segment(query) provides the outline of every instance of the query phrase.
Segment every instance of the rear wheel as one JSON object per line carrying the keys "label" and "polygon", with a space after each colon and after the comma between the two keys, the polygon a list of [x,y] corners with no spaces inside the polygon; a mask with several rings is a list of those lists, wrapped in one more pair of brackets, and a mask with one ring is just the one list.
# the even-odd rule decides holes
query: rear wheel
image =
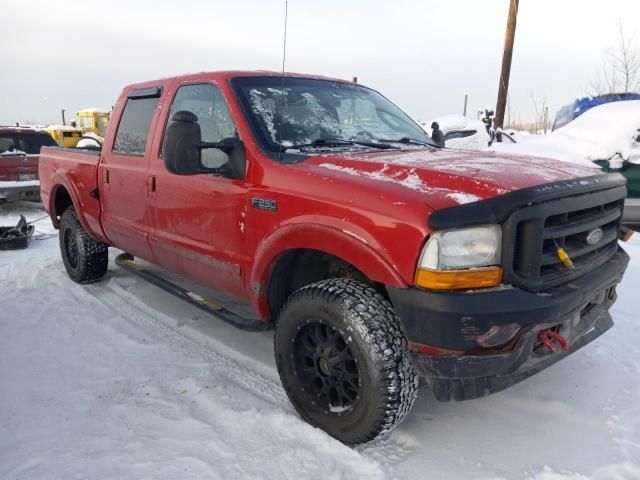
{"label": "rear wheel", "polygon": [[305,420],[347,444],[358,444],[376,439],[397,426],[408,414],[417,396],[418,378],[409,358],[407,343],[392,305],[374,290],[356,281],[345,279],[329,279],[304,287],[293,294],[283,308],[276,324],[275,343],[276,359],[282,383],[293,405]]}
{"label": "rear wheel", "polygon": [[78,283],[84,284],[97,281],[106,274],[108,263],[108,249],[107,245],[91,238],[82,226],[73,207],[68,207],[61,216],[59,236],[60,250],[65,268],[70,278]]}

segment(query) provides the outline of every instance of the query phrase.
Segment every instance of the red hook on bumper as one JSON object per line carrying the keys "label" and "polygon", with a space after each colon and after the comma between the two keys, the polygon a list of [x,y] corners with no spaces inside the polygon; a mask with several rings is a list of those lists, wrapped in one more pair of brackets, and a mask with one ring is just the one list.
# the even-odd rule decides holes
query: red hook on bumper
{"label": "red hook on bumper", "polygon": [[538,332],[538,339],[548,348],[552,351],[555,352],[568,349],[568,343],[566,339],[561,335],[557,332],[551,329],[546,329]]}

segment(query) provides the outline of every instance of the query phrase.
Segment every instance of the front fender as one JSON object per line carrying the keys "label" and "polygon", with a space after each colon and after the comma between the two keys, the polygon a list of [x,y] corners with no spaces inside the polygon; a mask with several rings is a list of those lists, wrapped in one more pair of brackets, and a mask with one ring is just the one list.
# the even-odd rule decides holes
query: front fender
{"label": "front fender", "polygon": [[322,251],[342,259],[355,267],[370,279],[374,281],[399,288],[404,288],[408,286],[394,265],[390,263],[374,248],[375,244],[371,236],[352,227],[348,230],[322,224],[305,222],[290,224],[283,226],[264,239],[257,247],[247,290],[254,306],[266,319],[268,315],[268,307],[265,294],[272,271],[278,258],[287,251],[295,249],[312,249]]}

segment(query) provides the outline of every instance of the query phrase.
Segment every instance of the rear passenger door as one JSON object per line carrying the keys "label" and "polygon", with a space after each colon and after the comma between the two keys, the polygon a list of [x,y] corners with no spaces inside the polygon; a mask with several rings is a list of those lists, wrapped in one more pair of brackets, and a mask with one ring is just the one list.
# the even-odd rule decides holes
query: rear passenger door
{"label": "rear passenger door", "polygon": [[112,144],[103,146],[103,158],[99,167],[100,183],[100,194],[103,228],[108,238],[113,245],[143,259],[152,260],[153,256],[148,241],[148,235],[150,228],[147,212],[147,198],[149,186],[147,182],[147,175],[149,152],[152,143],[150,133],[155,123],[161,91],[159,87],[134,90],[128,93]]}

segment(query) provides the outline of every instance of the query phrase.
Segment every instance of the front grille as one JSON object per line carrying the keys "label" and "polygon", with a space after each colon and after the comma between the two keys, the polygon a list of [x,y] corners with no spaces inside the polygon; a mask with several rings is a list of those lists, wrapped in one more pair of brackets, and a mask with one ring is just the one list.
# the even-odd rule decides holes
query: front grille
{"label": "front grille", "polygon": [[[618,246],[617,242],[626,192],[623,186],[527,206],[515,211],[503,225],[503,267],[505,271],[505,282],[533,291],[541,291],[571,281],[602,265],[616,253]],[[562,247],[569,255],[573,262],[575,269],[570,269],[561,263],[557,253],[558,247]],[[597,243],[590,245],[587,241],[588,234],[598,228],[604,233]]]}

